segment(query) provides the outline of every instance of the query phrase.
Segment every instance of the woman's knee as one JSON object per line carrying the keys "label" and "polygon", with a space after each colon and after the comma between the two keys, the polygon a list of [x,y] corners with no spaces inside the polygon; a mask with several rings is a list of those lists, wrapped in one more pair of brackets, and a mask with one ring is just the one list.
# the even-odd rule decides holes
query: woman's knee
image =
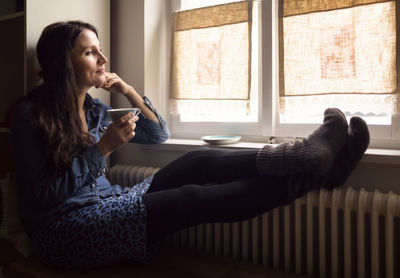
{"label": "woman's knee", "polygon": [[210,148],[206,147],[201,147],[194,149],[186,153],[182,156],[183,161],[185,161],[185,163],[204,163],[206,159],[208,159],[211,155],[212,151]]}
{"label": "woman's knee", "polygon": [[184,156],[189,157],[202,157],[209,154],[211,150],[209,147],[198,147],[198,148],[191,150],[184,154]]}

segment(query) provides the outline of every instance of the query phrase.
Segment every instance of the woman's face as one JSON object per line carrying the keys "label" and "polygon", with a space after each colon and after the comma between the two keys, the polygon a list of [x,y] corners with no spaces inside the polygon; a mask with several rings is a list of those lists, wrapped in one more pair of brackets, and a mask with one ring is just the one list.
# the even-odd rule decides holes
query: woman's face
{"label": "woman's face", "polygon": [[71,56],[75,72],[77,76],[78,82],[78,86],[83,89],[87,90],[91,87],[105,82],[105,65],[108,61],[106,57],[102,53],[100,48],[100,44],[96,35],[94,32],[88,29],[84,29],[78,36],[75,41],[74,48],[72,49]]}

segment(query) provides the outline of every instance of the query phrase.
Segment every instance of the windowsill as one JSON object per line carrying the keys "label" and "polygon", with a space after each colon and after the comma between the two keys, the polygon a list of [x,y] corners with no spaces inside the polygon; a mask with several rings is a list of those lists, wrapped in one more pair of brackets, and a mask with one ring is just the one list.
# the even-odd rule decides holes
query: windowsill
{"label": "windowsill", "polygon": [[[181,139],[171,138],[162,144],[154,145],[138,145],[144,149],[155,149],[159,150],[184,152],[201,146],[214,147],[218,147],[234,149],[251,148],[259,148],[263,147],[266,143],[252,142],[239,142],[231,144],[217,145],[211,145],[201,140],[197,140]],[[361,161],[361,162],[365,163],[369,163],[388,164],[400,165],[400,150],[388,149],[380,149],[368,148]]]}

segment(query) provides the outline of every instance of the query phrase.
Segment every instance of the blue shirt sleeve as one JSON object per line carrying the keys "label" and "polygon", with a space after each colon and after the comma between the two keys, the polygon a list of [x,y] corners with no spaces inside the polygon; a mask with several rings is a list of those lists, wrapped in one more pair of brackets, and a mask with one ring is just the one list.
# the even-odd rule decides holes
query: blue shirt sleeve
{"label": "blue shirt sleeve", "polygon": [[159,123],[153,121],[144,117],[140,112],[139,119],[136,124],[137,124],[135,131],[135,137],[132,138],[131,142],[142,144],[157,144],[165,142],[170,136],[170,132],[166,123],[164,120],[154,107],[151,102],[147,97],[143,97],[145,105],[158,117]]}
{"label": "blue shirt sleeve", "polygon": [[[130,143],[147,144],[159,144],[165,142],[170,136],[170,132],[167,125],[165,121],[157,111],[154,107],[151,102],[148,98],[144,96],[143,99],[146,106],[155,114],[159,121],[159,123],[153,121],[149,119],[144,117],[142,113],[139,114],[139,119],[136,123],[135,136],[129,141]],[[97,105],[102,105],[105,110],[112,108],[96,99],[95,101]],[[106,114],[106,120],[109,121],[110,119]]]}

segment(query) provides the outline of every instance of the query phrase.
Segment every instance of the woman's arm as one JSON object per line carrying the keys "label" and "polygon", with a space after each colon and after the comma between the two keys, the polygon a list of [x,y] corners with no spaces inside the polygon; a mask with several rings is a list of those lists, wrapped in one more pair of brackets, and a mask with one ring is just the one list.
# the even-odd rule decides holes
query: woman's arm
{"label": "woman's arm", "polygon": [[132,86],[129,86],[127,91],[124,95],[129,101],[131,103],[132,107],[136,107],[140,109],[144,117],[149,119],[157,123],[161,123],[160,122],[156,114],[146,105],[144,100],[136,91]]}
{"label": "woman's arm", "polygon": [[141,113],[139,115],[139,119],[136,123],[135,137],[133,137],[129,142],[144,144],[155,144],[165,142],[170,137],[170,133],[167,124],[154,107],[151,102],[147,97],[141,97],[134,88],[126,83],[115,73],[106,73],[106,82],[97,86],[96,87],[105,89],[112,93],[118,93],[123,95],[128,99],[132,106],[141,109]]}
{"label": "woman's arm", "polygon": [[106,73],[106,83],[96,86],[98,88],[102,88],[112,93],[119,93],[125,96],[133,107],[139,108],[144,116],[145,117],[155,122],[159,123],[157,115],[150,109],[146,106],[143,98],[138,94],[134,88],[123,81],[117,74],[113,73]]}

